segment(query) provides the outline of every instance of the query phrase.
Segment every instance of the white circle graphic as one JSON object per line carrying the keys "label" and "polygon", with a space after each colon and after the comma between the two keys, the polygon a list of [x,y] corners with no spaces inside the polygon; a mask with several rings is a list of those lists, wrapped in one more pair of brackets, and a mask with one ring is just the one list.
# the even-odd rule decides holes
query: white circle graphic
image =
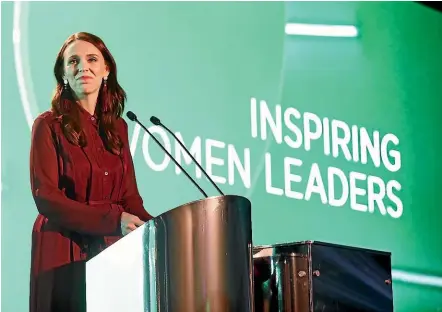
{"label": "white circle graphic", "polygon": [[30,130],[32,129],[33,122],[39,111],[38,107],[35,100],[36,99],[33,86],[28,55],[27,38],[27,26],[29,6],[29,2],[14,1],[13,22],[13,43],[14,59],[16,74],[21,102],[24,112],[26,120]]}

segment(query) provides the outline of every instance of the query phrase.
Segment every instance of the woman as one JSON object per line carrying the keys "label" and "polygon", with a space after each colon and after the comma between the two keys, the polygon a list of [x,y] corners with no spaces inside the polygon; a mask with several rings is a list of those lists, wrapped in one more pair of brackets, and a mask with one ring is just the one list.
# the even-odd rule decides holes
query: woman
{"label": "woman", "polygon": [[124,109],[125,93],[117,81],[117,69],[113,57],[101,39],[89,33],[77,33],[70,36],[63,45],[56,59],[54,70],[57,86],[52,101],[52,109],[40,115],[34,122],[30,157],[30,173],[32,193],[39,213],[33,228],[30,301],[30,312],[72,312],[85,311],[85,262],[123,236],[134,230],[153,217],[145,209],[137,188],[132,159],[129,148],[127,123],[120,117]]}

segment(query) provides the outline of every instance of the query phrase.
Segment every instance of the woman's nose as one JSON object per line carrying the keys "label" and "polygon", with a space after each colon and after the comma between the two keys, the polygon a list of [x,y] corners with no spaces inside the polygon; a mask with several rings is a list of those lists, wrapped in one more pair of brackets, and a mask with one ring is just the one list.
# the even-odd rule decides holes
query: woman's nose
{"label": "woman's nose", "polygon": [[89,70],[89,66],[88,62],[80,61],[78,64],[77,70],[78,69],[80,71],[87,71]]}

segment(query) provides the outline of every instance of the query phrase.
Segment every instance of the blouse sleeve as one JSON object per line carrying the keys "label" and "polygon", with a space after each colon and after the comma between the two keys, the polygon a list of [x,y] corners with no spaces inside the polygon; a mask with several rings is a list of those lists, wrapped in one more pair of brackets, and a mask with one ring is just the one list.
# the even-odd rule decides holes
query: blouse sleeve
{"label": "blouse sleeve", "polygon": [[108,204],[94,206],[92,210],[88,205],[69,199],[59,188],[59,184],[58,159],[54,137],[47,121],[42,117],[38,117],[33,124],[32,133],[30,157],[30,175],[32,192],[38,211],[49,220],[58,224],[66,229],[85,234],[94,235],[120,235],[121,231],[120,226],[121,212],[117,209]]}
{"label": "blouse sleeve", "polygon": [[132,156],[130,152],[130,149],[127,123],[122,118],[123,126],[123,153],[126,153],[127,168],[123,184],[123,188],[122,197],[123,207],[125,211],[134,215],[138,217],[143,221],[147,221],[153,218],[145,209],[143,205],[143,201],[140,195],[138,190],[134,167]]}

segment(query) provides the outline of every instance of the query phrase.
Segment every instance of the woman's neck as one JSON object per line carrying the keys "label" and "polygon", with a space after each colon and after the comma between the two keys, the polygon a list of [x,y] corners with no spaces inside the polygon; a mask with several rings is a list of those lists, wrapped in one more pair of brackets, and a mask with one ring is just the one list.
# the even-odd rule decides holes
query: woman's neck
{"label": "woman's neck", "polygon": [[84,109],[92,115],[96,114],[95,113],[96,105],[97,103],[98,93],[93,93],[95,94],[89,94],[85,95],[80,98],[77,99],[78,102],[82,107]]}

